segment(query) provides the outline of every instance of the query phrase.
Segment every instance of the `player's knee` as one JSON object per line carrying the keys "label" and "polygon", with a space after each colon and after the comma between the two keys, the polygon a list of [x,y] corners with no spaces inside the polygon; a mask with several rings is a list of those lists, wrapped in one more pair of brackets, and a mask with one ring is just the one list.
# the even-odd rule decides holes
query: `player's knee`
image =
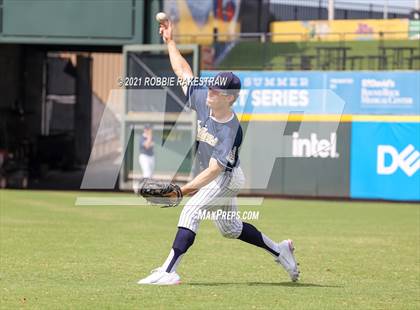
{"label": "player's knee", "polygon": [[221,228],[220,231],[223,237],[231,239],[235,239],[239,237],[241,233],[241,229],[240,229],[237,227],[229,227],[229,229],[225,229]]}
{"label": "player's knee", "polygon": [[239,237],[240,233],[238,233],[235,231],[225,231],[223,232],[222,233],[223,237],[231,239],[237,239]]}
{"label": "player's knee", "polygon": [[242,232],[243,223],[238,218],[237,220],[225,221],[215,221],[215,223],[222,236],[226,238],[235,239],[239,237]]}
{"label": "player's knee", "polygon": [[189,210],[184,208],[181,214],[181,218],[186,219],[189,221],[194,222],[199,222],[200,220],[200,213],[197,211],[196,210],[190,211]]}

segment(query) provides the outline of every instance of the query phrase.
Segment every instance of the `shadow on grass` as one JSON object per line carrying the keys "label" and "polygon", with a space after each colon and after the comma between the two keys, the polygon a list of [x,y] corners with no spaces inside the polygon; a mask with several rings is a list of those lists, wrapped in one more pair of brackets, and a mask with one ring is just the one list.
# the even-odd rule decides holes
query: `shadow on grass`
{"label": "shadow on grass", "polygon": [[235,283],[231,282],[207,282],[203,283],[195,282],[191,282],[189,283],[184,283],[184,285],[197,286],[218,286],[229,285],[252,286],[271,286],[294,287],[308,287],[331,288],[342,288],[343,286],[326,285],[322,285],[310,283],[292,282],[239,282]]}

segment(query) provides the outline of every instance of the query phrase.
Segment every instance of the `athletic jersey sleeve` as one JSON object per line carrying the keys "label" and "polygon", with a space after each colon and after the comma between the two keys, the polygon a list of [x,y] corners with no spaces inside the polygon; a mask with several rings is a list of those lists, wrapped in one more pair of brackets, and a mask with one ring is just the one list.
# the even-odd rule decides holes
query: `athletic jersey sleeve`
{"label": "athletic jersey sleeve", "polygon": [[215,147],[212,156],[212,158],[216,159],[221,166],[225,168],[226,171],[230,171],[237,166],[239,158],[239,148],[241,144],[242,140],[242,133],[240,129],[235,131],[229,128],[229,132],[225,135],[225,138],[220,141]]}
{"label": "athletic jersey sleeve", "polygon": [[203,87],[191,85],[189,85],[187,89],[186,97],[187,103],[186,101],[186,106],[198,112],[200,110],[204,107],[207,96],[207,89]]}

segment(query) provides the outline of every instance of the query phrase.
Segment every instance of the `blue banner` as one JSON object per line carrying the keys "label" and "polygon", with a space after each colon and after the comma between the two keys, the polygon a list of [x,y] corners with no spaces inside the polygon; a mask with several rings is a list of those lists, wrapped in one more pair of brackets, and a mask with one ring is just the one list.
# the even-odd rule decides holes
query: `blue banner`
{"label": "blue banner", "polygon": [[352,131],[350,185],[350,192],[351,198],[376,199],[407,200],[420,201],[420,123],[374,123],[354,122],[352,125]]}
{"label": "blue banner", "polygon": [[[420,96],[419,92],[420,78],[420,72],[338,72],[294,71],[290,72],[268,71],[235,71],[242,83],[242,90],[240,96],[233,107],[237,113],[272,114],[284,114],[292,112],[299,112],[311,114],[340,114],[415,115],[420,115]],[[202,76],[207,77],[216,75],[217,71],[203,71]]]}

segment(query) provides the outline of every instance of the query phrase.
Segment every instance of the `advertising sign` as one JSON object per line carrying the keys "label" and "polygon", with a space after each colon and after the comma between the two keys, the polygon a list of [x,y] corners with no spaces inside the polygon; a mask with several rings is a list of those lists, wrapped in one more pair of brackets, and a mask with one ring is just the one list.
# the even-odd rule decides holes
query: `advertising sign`
{"label": "advertising sign", "polygon": [[241,166],[246,176],[246,188],[256,192],[281,195],[306,196],[349,197],[349,163],[351,123],[342,123],[337,126],[329,122],[279,122],[257,122],[248,126],[241,152]]}
{"label": "advertising sign", "polygon": [[351,165],[351,184],[350,189],[352,198],[392,199],[393,200],[411,200],[420,201],[420,123],[374,123],[354,122],[352,128]]}
{"label": "advertising sign", "polygon": [[[173,23],[174,31],[175,35],[178,35],[177,42],[182,43],[191,43],[191,34],[193,37],[193,42],[201,44],[212,44],[214,29],[217,29],[219,34],[224,34],[219,37],[219,41],[230,41],[230,36],[240,32],[240,24],[238,20],[241,2],[240,0],[224,1],[168,0],[163,0],[163,11],[167,13],[170,19]],[[197,36],[198,32],[201,35]]]}
{"label": "advertising sign", "polygon": [[[293,112],[299,112],[309,114],[372,114],[395,115],[420,115],[420,94],[418,90],[420,83],[420,72],[318,72],[296,71],[292,72],[274,71],[235,71],[242,83],[242,90],[240,96],[233,106],[237,113],[254,114],[287,114]],[[202,77],[214,76],[217,71],[202,71]]]}
{"label": "advertising sign", "polygon": [[358,40],[401,39],[401,40],[408,39],[408,35],[409,23],[408,19],[365,19],[361,20],[344,20],[322,21],[278,21],[270,23],[271,32],[273,33],[272,42],[309,41],[307,40],[320,41]]}

